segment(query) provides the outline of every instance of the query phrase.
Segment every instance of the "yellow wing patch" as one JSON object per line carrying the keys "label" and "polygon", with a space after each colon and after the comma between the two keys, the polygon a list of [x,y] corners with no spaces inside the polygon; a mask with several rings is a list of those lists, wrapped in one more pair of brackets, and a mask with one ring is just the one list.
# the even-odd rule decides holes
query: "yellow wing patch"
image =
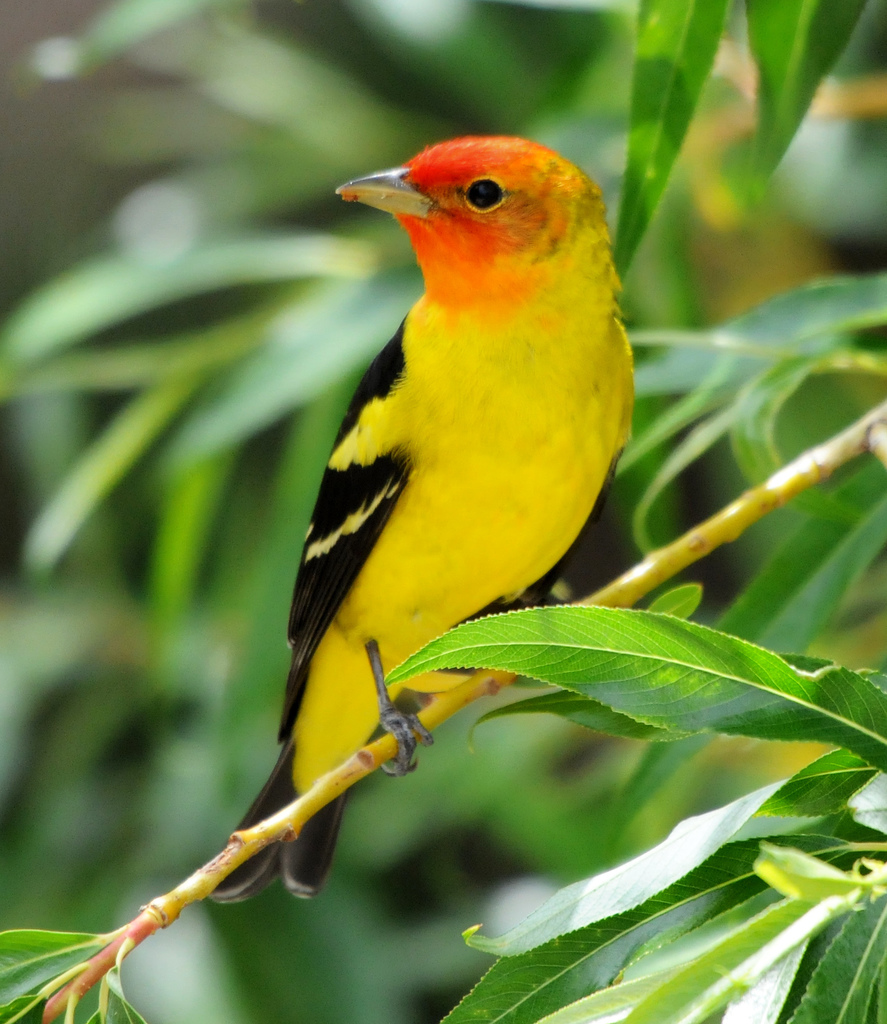
{"label": "yellow wing patch", "polygon": [[369,502],[364,502],[358,510],[348,515],[340,527],[323,537],[310,544],[305,551],[304,561],[308,562],[313,559],[329,553],[337,542],[344,536],[356,533],[378,508],[382,501],[392,497],[396,494],[401,485],[401,480],[395,480],[382,490]]}
{"label": "yellow wing patch", "polygon": [[[336,470],[345,470],[350,465],[368,465],[375,461],[380,452],[375,433],[370,425],[364,422],[358,422],[339,444],[332,454],[328,463],[329,468]],[[379,404],[377,400],[368,406],[366,411],[374,404]]]}

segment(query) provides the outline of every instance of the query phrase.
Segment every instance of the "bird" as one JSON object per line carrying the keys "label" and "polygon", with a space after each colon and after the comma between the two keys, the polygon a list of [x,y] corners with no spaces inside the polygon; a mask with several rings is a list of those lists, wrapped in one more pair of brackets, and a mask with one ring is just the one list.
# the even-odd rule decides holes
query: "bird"
{"label": "bird", "polygon": [[[547,603],[573,548],[599,514],[620,453],[629,435],[633,401],[633,360],[617,302],[620,283],[614,267],[600,188],[577,166],[541,143],[509,136],[468,136],[430,145],[404,165],[350,181],[336,190],[341,197],[392,213],[408,235],[424,279],[424,291],[356,387],[324,471],[296,577],[287,633],[292,652],[279,735],[283,747],[271,776],[239,826],[247,828],[283,807],[363,746],[379,727],[395,735],[399,752],[386,768],[391,775],[413,770],[415,745],[432,741],[414,713],[397,706],[398,690],[386,691],[384,674],[431,640],[461,622],[485,614]],[[307,822],[295,842],[271,844],[228,876],[213,893],[219,901],[238,901],[256,894],[278,875],[292,894],[313,897],[327,880],[344,807],[343,795]],[[409,681],[413,693],[444,692],[465,677],[438,671]]]}

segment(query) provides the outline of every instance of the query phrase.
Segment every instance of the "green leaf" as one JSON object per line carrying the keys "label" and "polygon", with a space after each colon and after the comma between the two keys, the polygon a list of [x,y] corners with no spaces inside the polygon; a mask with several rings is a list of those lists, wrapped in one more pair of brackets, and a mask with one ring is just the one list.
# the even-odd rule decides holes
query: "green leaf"
{"label": "green leaf", "polygon": [[[791,606],[798,595],[802,594],[813,576],[819,572],[823,564],[833,558],[835,549],[883,497],[883,467],[872,464],[861,469],[830,497],[841,514],[828,519],[817,519],[806,522],[789,536],[751,583],[721,618],[718,628],[760,642],[782,610]],[[794,636],[785,635],[770,646],[789,647],[793,646]]]}
{"label": "green leaf", "polygon": [[851,914],[814,973],[807,990],[792,1019],[792,1024],[821,1024],[827,1020],[830,1024],[865,1024],[873,990],[887,952],[887,896],[883,896]]}
{"label": "green leaf", "polygon": [[758,790],[723,807],[680,822],[664,840],[654,848],[615,868],[562,889],[518,925],[496,939],[474,934],[469,940],[469,945],[500,956],[510,956],[529,950],[562,934],[624,912],[638,906],[700,865],[721,847],[728,843],[779,786],[775,784]]}
{"label": "green leaf", "polygon": [[816,363],[808,359],[801,359],[782,361],[754,380],[744,389],[736,404],[735,415],[731,430],[731,440],[735,457],[746,478],[754,484],[762,482],[785,462],[778,449],[775,437],[777,419],[784,404],[798,389],[816,368]]}
{"label": "green leaf", "polygon": [[[635,369],[635,392],[637,396],[674,395],[686,393],[705,386],[707,381],[716,378],[722,381],[724,386],[734,386],[760,370],[761,358],[740,358],[717,351],[682,348],[668,348],[662,356],[646,360]],[[711,340],[711,336],[701,331],[698,337],[707,342]]]}
{"label": "green leaf", "polygon": [[78,933],[69,933],[29,930],[0,932],[0,1002],[5,1003],[36,990],[65,971],[86,960],[106,944],[106,936]]}
{"label": "green leaf", "polygon": [[865,0],[780,0],[746,0],[750,45],[759,69],[759,125],[754,145],[753,168],[757,175],[765,179],[780,161],[808,108],[817,87],[846,45],[864,6]]}
{"label": "green leaf", "polygon": [[788,900],[775,904],[733,930],[724,941],[694,961],[656,990],[625,1018],[625,1024],[702,1024],[725,1004],[742,995],[773,969],[784,957],[803,945],[831,921],[852,909],[855,900],[849,897],[834,897],[814,905],[798,900]]}
{"label": "green leaf", "polygon": [[887,496],[862,517],[855,527],[846,533],[784,605],[771,618],[760,638],[760,643],[773,648],[804,649],[814,640],[834,613],[846,592],[880,553],[887,539]]}
{"label": "green leaf", "polygon": [[[797,346],[801,343],[820,336],[867,329],[887,322],[887,273],[852,276],[837,276],[809,283],[791,291],[783,293],[726,322],[712,333],[719,344],[727,348],[735,344],[781,348],[793,355],[797,355]],[[780,5],[772,4],[774,10]]]}
{"label": "green leaf", "polygon": [[626,966],[644,953],[662,948],[713,918],[744,903],[766,888],[751,870],[757,853],[757,840],[728,845],[660,893],[649,898],[639,906],[554,938],[532,950],[505,956],[490,969],[473,990],[446,1019],[446,1024],[494,1021],[498,1024],[529,1024],[586,994],[609,986]]}
{"label": "green leaf", "polygon": [[[672,404],[653,420],[640,436],[632,438],[617,467],[617,474],[621,474],[647,454],[723,402],[731,394],[725,386],[734,361],[729,359],[719,359],[708,377],[691,392]],[[647,366],[656,365],[656,361],[640,365],[637,372],[641,372]]]}
{"label": "green leaf", "polygon": [[117,347],[102,346],[95,349],[68,353],[17,372],[9,388],[17,395],[66,390],[95,391],[123,391],[137,389],[171,377],[214,371],[240,358],[263,342],[270,314],[264,308],[260,313],[225,321],[211,327],[148,343],[130,343]]}
{"label": "green leaf", "polygon": [[152,559],[150,588],[153,620],[161,635],[165,636],[173,623],[187,612],[193,600],[200,569],[231,465],[231,459],[217,457],[199,463],[188,470],[173,474],[166,484]]}
{"label": "green leaf", "polygon": [[169,28],[179,22],[208,11],[244,7],[243,0],[118,0],[102,10],[80,41],[79,70],[84,71],[123,52],[147,37]]}
{"label": "green leaf", "polygon": [[789,993],[800,963],[809,943],[805,942],[799,945],[782,959],[742,996],[730,1003],[725,1012],[721,1024],[776,1024]]}
{"label": "green leaf", "polygon": [[115,968],[107,974],[108,994],[107,1012],[103,1024],[146,1024],[144,1019],[126,1000],[123,993],[119,975],[119,970]]}
{"label": "green leaf", "polygon": [[236,285],[282,281],[315,276],[365,277],[372,269],[372,251],[364,245],[327,236],[295,235],[209,243],[196,247],[176,259],[162,263],[151,263],[123,257],[111,257],[74,268],[31,295],[11,316],[0,336],[0,354],[13,365],[35,361],[112,325],[159,306],[197,294]]}
{"label": "green leaf", "polygon": [[664,614],[669,614],[679,618],[686,619],[692,615],[700,604],[703,594],[703,588],[701,584],[695,583],[689,583],[674,587],[660,595],[649,605],[648,611]]}
{"label": "green leaf", "polygon": [[514,612],[466,623],[430,643],[390,673],[389,682],[403,682],[414,674],[439,668],[468,666],[500,669],[537,678],[592,697],[633,718],[686,733],[716,731],[768,739],[815,740],[847,748],[878,768],[887,768],[887,695],[866,677],[837,666],[824,666],[812,671],[797,670],[774,653],[700,625],[648,612],[601,608],[563,607]]}
{"label": "green leaf", "polygon": [[671,740],[675,738],[673,733],[633,719],[617,712],[596,701],[568,691],[559,690],[512,703],[486,713],[477,720],[478,725],[494,719],[524,714],[547,713],[554,714],[589,729],[610,735],[642,740]]}
{"label": "green leaf", "polygon": [[629,824],[643,808],[670,779],[675,773],[685,767],[695,754],[705,747],[710,741],[710,737],[697,735],[677,739],[669,743],[653,743],[648,746],[630,777],[621,790],[618,799],[623,809],[618,826],[618,832],[625,833]]}
{"label": "green leaf", "polygon": [[235,368],[210,402],[197,409],[185,422],[171,449],[172,460],[187,463],[238,443],[320,394],[327,386],[374,355],[391,336],[414,299],[418,283],[413,272],[378,275],[368,282],[351,282],[320,288],[315,295],[284,312],[268,330],[268,344]]}
{"label": "green leaf", "polygon": [[878,773],[860,758],[844,750],[836,750],[826,754],[799,771],[780,788],[758,811],[758,815],[793,816],[821,816],[840,812],[850,806],[856,806],[854,795],[859,793]]}
{"label": "green leaf", "polygon": [[713,329],[694,332],[655,331],[632,331],[631,336],[633,344],[666,346],[666,352],[661,358],[644,361],[635,371],[635,386],[637,395],[665,395],[692,392],[695,388],[737,386],[760,371],[761,361],[827,353],[844,344],[843,335],[848,332],[861,330],[887,323],[887,273],[867,275],[834,277],[811,283],[777,296]]}
{"label": "green leaf", "polygon": [[651,480],[635,509],[632,519],[633,533],[638,546],[644,551],[650,551],[655,545],[647,530],[647,521],[653,506],[661,493],[679,474],[713,446],[730,428],[735,417],[735,406],[731,405],[714,413],[706,419],[699,422],[670,453]]}
{"label": "green leaf", "polygon": [[620,273],[625,273],[663,192],[703,87],[709,75],[723,28],[727,5],[726,0],[642,0],[639,11],[632,93],[627,160],[615,247],[615,260]]}
{"label": "green leaf", "polygon": [[887,776],[878,773],[868,784],[849,799],[848,804],[852,811],[855,820],[868,827],[887,834]]}
{"label": "green leaf", "polygon": [[32,527],[27,538],[25,552],[27,562],[33,567],[41,570],[49,568],[59,559],[94,509],[121,479],[192,394],[197,381],[187,378],[162,383],[133,399],[117,416],[99,439],[86,452],[70,472]]}
{"label": "green leaf", "polygon": [[754,866],[756,873],[782,894],[794,899],[813,903],[835,896],[844,896],[860,889],[859,879],[834,867],[830,864],[799,849],[761,843],[761,853]]}
{"label": "green leaf", "polygon": [[539,1020],[539,1024],[610,1024],[621,1019],[651,993],[658,989],[664,981],[674,976],[678,969],[672,969],[626,981],[584,997]]}
{"label": "green leaf", "polygon": [[0,1007],[0,1024],[42,1024],[45,1001],[46,1000],[30,995],[17,998]]}

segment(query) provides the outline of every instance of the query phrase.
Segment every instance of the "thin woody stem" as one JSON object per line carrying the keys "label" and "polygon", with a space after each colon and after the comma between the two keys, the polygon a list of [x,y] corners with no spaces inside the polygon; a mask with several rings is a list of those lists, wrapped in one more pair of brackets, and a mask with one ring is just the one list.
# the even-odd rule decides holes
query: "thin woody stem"
{"label": "thin woody stem", "polygon": [[722,544],[736,540],[748,527],[810,487],[827,479],[836,469],[864,452],[871,451],[887,466],[887,401],[877,406],[851,426],[828,441],[806,451],[774,474],[763,483],[745,492],[729,505],[670,544],[651,553],[641,563],[580,603],[613,607],[630,607],[656,587]]}
{"label": "thin woody stem", "polygon": [[[738,499],[667,546],[651,553],[638,565],[581,603],[617,607],[630,607],[650,591],[720,545],[737,539],[748,527],[805,490],[828,478],[837,468],[866,451],[873,453],[887,468],[887,400],[835,437],[803,453],[760,485],[745,492]],[[397,750],[394,736],[386,735],[355,753],[347,762],[321,778],[297,800],[254,827],[234,833],[223,851],[173,890],[151,901],[133,921],[116,933],[113,941],[87,962],[86,968],[52,997],[47,1004],[42,1021],[47,1024],[64,1012],[70,998],[79,998],[145,938],[175,921],[185,907],[208,896],[229,873],[274,841],[293,841],[307,820],[351,786],[393,757]],[[449,691],[431,695],[418,718],[431,731],[461,709],[515,681],[516,675],[498,671],[480,671]]]}

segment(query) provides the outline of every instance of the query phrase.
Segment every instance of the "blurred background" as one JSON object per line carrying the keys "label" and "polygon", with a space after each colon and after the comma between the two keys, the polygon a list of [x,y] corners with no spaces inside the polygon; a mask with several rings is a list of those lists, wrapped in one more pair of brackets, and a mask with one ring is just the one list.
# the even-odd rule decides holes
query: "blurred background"
{"label": "blurred background", "polygon": [[[351,389],[422,288],[405,238],[382,213],[340,203],[333,191],[344,180],[402,162],[428,143],[464,133],[520,133],[554,146],[597,178],[615,212],[624,154],[635,16],[631,3],[464,0],[118,0],[31,0],[0,11],[0,785],[0,926],[102,931],[115,927],[218,851],[276,759],[276,728],[288,660],[285,629],[292,583],[318,480]],[[126,962],[126,994],[153,1024],[439,1021],[490,963],[461,943],[460,931],[481,920],[491,935],[512,924],[556,887],[599,870],[660,839],[676,822],[794,770],[812,757],[811,747],[722,740],[651,745],[601,736],[540,715],[484,724],[470,737],[474,709],[444,727],[416,773],[398,782],[371,777],[353,795],[331,884],[315,902],[294,901],[276,886],[244,905],[195,907]],[[716,414],[730,393],[703,349],[665,347],[824,274],[887,270],[887,5],[874,1],[765,196],[752,204],[743,169],[752,122],[752,79],[738,10],[666,197],[626,281],[622,307],[639,344],[636,438],[601,524],[570,574],[576,593],[587,592],[735,496],[766,462],[739,458]],[[800,372],[789,351],[782,363],[750,363],[784,383],[766,393],[779,429],[758,440],[773,464],[839,428],[884,396],[883,331],[853,337],[855,360]],[[841,479],[830,497],[781,512],[687,574],[706,588],[699,620],[715,623],[781,547],[811,520],[826,524],[835,545],[883,495],[883,468],[870,465]],[[887,650],[887,567],[877,559],[880,539],[813,633],[798,643],[856,666],[882,664]],[[657,435],[676,401],[703,396]]]}

